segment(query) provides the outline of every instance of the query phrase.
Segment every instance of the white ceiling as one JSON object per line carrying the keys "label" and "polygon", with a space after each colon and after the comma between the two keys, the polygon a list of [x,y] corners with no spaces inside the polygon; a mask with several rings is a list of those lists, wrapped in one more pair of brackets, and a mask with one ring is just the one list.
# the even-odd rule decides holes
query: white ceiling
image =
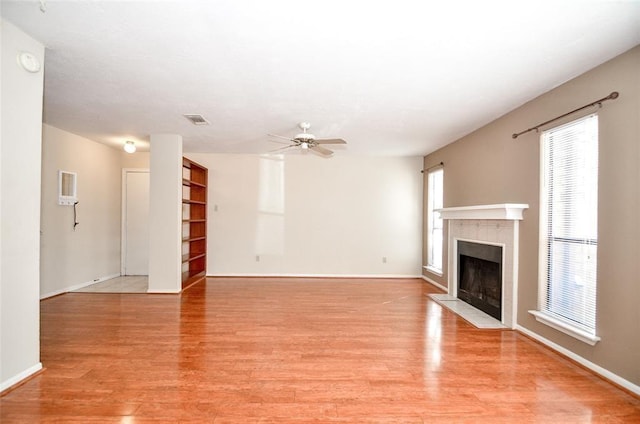
{"label": "white ceiling", "polygon": [[[310,121],[316,137],[342,137],[348,141],[339,154],[424,155],[463,136],[537,96],[640,43],[640,1],[403,1],[294,0],[144,1],[45,1],[46,13],[40,11],[40,1],[2,1],[2,16],[46,45],[44,122],[94,140],[121,146],[125,139],[144,141],[153,133],[181,133],[186,152],[262,153],[281,146],[269,143],[267,133],[295,135],[299,121]],[[211,126],[193,126],[182,114],[201,114],[211,122]]]}

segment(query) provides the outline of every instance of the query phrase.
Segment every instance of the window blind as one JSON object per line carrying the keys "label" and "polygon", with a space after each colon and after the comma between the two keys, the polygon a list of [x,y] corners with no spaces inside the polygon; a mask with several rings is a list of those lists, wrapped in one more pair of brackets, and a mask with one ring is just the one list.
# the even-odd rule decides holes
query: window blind
{"label": "window blind", "polygon": [[428,249],[427,266],[435,270],[441,272],[442,268],[443,244],[443,221],[435,210],[443,207],[443,168],[439,167],[428,172],[428,177],[427,181],[428,187],[428,240],[427,251]]}
{"label": "window blind", "polygon": [[543,179],[541,198],[541,233],[546,253],[544,258],[546,274],[542,276],[545,287],[541,310],[570,325],[595,335],[596,317],[597,226],[598,193],[598,115],[591,115],[542,133],[542,145]]}

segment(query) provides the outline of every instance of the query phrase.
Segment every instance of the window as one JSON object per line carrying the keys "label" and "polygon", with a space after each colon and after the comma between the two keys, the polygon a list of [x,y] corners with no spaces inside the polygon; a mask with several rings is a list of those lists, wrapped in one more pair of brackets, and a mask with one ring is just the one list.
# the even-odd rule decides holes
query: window
{"label": "window", "polygon": [[598,115],[591,115],[544,132],[541,137],[541,156],[540,239],[540,286],[539,311],[532,311],[538,320],[590,344],[594,344],[600,339],[595,335],[596,323],[596,295],[598,176]]}
{"label": "window", "polygon": [[443,242],[443,221],[440,217],[440,214],[433,210],[443,208],[443,168],[439,167],[428,172],[427,182],[428,186],[427,213],[428,228],[427,245],[427,268],[432,271],[441,274],[442,270]]}

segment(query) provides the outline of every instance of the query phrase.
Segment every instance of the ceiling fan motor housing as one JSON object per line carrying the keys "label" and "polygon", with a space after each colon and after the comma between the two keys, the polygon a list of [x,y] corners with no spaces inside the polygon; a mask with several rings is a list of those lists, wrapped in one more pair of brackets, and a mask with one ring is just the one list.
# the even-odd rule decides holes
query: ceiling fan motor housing
{"label": "ceiling fan motor housing", "polygon": [[303,133],[297,134],[294,139],[295,140],[301,142],[306,142],[315,140],[315,136],[313,134],[307,133],[307,131],[311,126],[311,124],[307,122],[301,122],[297,125],[303,130]]}
{"label": "ceiling fan motor housing", "polygon": [[297,134],[294,139],[302,142],[303,141],[311,141],[315,140],[316,137],[312,134],[308,133],[299,133],[301,134]]}

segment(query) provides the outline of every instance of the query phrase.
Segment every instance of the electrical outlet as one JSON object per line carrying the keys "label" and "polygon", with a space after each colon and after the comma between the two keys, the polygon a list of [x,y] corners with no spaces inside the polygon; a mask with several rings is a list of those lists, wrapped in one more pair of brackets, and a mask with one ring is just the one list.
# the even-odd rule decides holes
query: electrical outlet
{"label": "electrical outlet", "polygon": [[382,257],[382,263],[387,263],[387,257]]}
{"label": "electrical outlet", "polygon": [[260,256],[258,255],[256,255],[255,260],[256,258],[256,262],[260,262]]}
{"label": "electrical outlet", "polygon": [[217,212],[218,210],[218,205],[216,205],[218,204],[214,205],[214,212]]}

